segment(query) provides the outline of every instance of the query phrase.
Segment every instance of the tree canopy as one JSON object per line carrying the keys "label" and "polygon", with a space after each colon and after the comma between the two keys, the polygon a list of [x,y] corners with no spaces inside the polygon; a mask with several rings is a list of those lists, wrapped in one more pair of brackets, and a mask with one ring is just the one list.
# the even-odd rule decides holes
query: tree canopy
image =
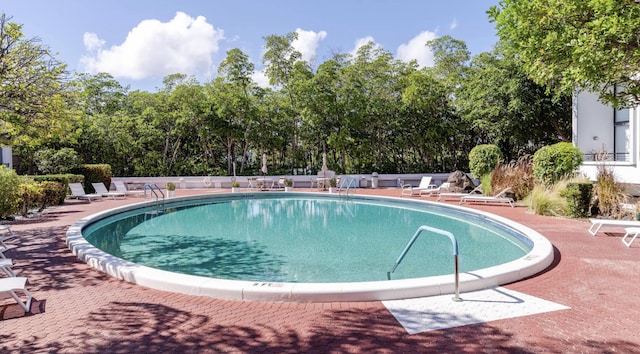
{"label": "tree canopy", "polygon": [[499,5],[491,7],[488,15],[496,24],[497,34],[508,50],[521,61],[527,74],[538,84],[545,86],[552,92],[568,95],[577,90],[587,90],[599,93],[601,100],[619,107],[640,103],[640,3],[636,0],[599,0],[595,1],[575,0],[502,0]]}
{"label": "tree canopy", "polygon": [[294,168],[314,173],[320,168],[323,154],[327,153],[328,167],[340,173],[423,173],[468,170],[468,152],[478,144],[498,144],[508,159],[515,159],[529,148],[568,139],[569,96],[554,100],[542,87],[529,80],[513,58],[497,52],[480,54],[472,59],[464,42],[447,36],[425,43],[434,50],[435,66],[420,68],[415,61],[405,62],[394,58],[392,53],[372,43],[364,45],[354,54],[338,53],[315,67],[303,60],[292,44],[296,37],[295,33],[265,36],[264,70],[273,86],[261,87],[253,80],[254,66],[247,55],[237,48],[228,51],[220,64],[217,77],[204,84],[183,73],[168,74],[157,92],[131,91],[107,73],[66,75],[64,64],[57,62],[48,50],[35,42],[23,38],[19,26],[7,21],[0,23],[4,49],[0,71],[0,126],[19,157],[18,172],[42,173],[33,157],[73,148],[82,163],[107,163],[115,176],[246,175],[260,173],[261,155],[267,154],[270,174],[291,174]]}

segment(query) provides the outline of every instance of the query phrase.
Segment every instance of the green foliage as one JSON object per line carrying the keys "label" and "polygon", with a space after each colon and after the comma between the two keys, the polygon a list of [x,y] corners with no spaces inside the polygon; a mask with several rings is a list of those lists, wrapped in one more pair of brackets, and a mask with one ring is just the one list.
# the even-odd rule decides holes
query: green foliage
{"label": "green foliage", "polygon": [[559,194],[567,200],[567,214],[572,217],[581,218],[589,216],[592,197],[593,185],[591,182],[584,182],[580,183],[568,183],[565,189]]}
{"label": "green foliage", "polygon": [[232,183],[232,187],[234,188],[238,188],[240,187],[240,183],[237,181],[233,181]]}
{"label": "green foliage", "polygon": [[551,185],[563,178],[571,176],[578,167],[582,164],[583,158],[579,148],[568,142],[561,142],[553,145],[543,147],[536,151],[533,158],[533,171],[536,181],[543,184]]}
{"label": "green foliage", "polygon": [[598,161],[596,183],[595,181],[594,192],[599,213],[599,214],[610,217],[616,218],[620,217],[623,213],[620,206],[625,200],[626,198],[622,184],[616,182],[614,173],[599,154],[597,157]]}
{"label": "green foliage", "polygon": [[19,189],[20,179],[14,170],[10,169],[3,165],[0,165],[0,219],[5,219],[13,214],[17,211],[20,201]]}
{"label": "green foliage", "polygon": [[176,187],[175,183],[171,182],[167,182],[166,185],[166,189],[169,191],[175,191]]}
{"label": "green foliage", "polygon": [[515,200],[521,200],[531,193],[535,184],[533,173],[532,155],[526,155],[515,161],[513,161],[508,164],[500,164],[491,174],[491,190],[497,192],[508,187],[513,194]]}
{"label": "green foliage", "polygon": [[477,178],[491,172],[502,162],[503,156],[501,150],[496,145],[486,144],[478,145],[471,149],[469,156],[469,167],[472,175]]}
{"label": "green foliage", "polygon": [[524,202],[531,211],[538,215],[555,216],[561,216],[566,215],[567,205],[567,200],[559,194],[564,190],[564,184],[557,184],[551,187],[547,187],[542,185],[536,185],[528,196],[524,200]]}
{"label": "green foliage", "polygon": [[44,181],[39,183],[40,187],[42,191],[42,196],[40,205],[39,212],[50,206],[59,205],[63,203],[67,195],[68,185],[60,182],[50,181]]}
{"label": "green foliage", "polygon": [[284,184],[285,182],[285,186],[290,187],[294,186],[293,185],[293,180],[291,179],[285,179]]}
{"label": "green foliage", "polygon": [[336,178],[333,178],[329,179],[329,186],[332,187],[336,187],[337,185],[337,180]]}
{"label": "green foliage", "polygon": [[19,184],[19,192],[20,202],[19,206],[18,211],[23,217],[27,217],[30,210],[40,205],[40,203],[43,198],[43,191],[40,184],[29,182]]}
{"label": "green foliage", "polygon": [[75,150],[70,148],[63,148],[59,150],[49,149],[44,149],[37,151],[34,157],[36,163],[39,171],[46,174],[64,174],[76,168],[81,164],[81,160]]}
{"label": "green foliage", "polygon": [[492,177],[491,173],[486,173],[479,178],[481,187],[483,195],[491,195],[492,191]]}
{"label": "green foliage", "polygon": [[[637,78],[637,74],[640,70],[640,54],[637,37],[640,26],[640,7],[636,0],[603,0],[595,1],[573,0],[504,0],[489,10],[490,19],[496,23],[497,33],[502,43],[521,60],[527,73],[539,84],[547,86],[558,92],[570,95],[577,88],[600,92],[600,98],[616,105],[627,105],[640,103],[640,82]],[[611,89],[614,84],[627,88],[621,92],[614,93]]]}
{"label": "green foliage", "polygon": [[83,183],[84,190],[88,193],[94,193],[95,191],[91,183],[104,183],[107,188],[111,187],[110,186],[112,174],[110,165],[104,164],[86,164],[73,170],[74,174],[79,174],[84,176]]}

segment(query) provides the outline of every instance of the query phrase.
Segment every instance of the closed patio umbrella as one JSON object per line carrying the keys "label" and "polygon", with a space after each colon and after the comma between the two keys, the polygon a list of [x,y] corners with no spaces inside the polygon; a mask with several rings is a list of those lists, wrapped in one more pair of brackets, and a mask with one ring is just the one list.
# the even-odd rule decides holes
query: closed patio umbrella
{"label": "closed patio umbrella", "polygon": [[268,174],[267,173],[267,159],[266,154],[263,154],[262,159],[262,166],[261,170],[264,175]]}

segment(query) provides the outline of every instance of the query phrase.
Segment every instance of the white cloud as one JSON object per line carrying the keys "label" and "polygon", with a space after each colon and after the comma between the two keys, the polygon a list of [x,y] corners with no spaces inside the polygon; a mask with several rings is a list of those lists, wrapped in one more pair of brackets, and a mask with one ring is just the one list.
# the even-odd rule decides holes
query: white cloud
{"label": "white cloud", "polygon": [[301,59],[311,64],[315,58],[317,49],[320,41],[324,39],[327,35],[326,31],[315,32],[313,31],[306,31],[298,28],[294,31],[298,34],[298,39],[294,40],[291,45],[295,50],[299,51],[302,55]]}
{"label": "white cloud", "polygon": [[437,38],[436,32],[424,31],[411,39],[408,43],[404,43],[399,46],[397,50],[397,59],[407,62],[415,59],[420,67],[429,67],[433,66],[434,61],[432,49],[425,45],[427,41]]}
{"label": "white cloud", "polygon": [[100,39],[96,34],[92,33],[84,33],[83,40],[83,41],[85,48],[89,51],[95,51],[100,49],[105,43],[105,41]]}
{"label": "white cloud", "polygon": [[457,26],[457,19],[454,19],[450,25],[449,24],[449,29],[452,30],[456,28]]}
{"label": "white cloud", "polygon": [[259,86],[265,88],[270,87],[269,80],[264,71],[255,71],[253,75],[252,76],[252,80]]}
{"label": "white cloud", "polygon": [[140,22],[136,27],[131,30],[122,44],[104,48],[105,42],[93,33],[84,33],[84,44],[89,54],[80,58],[85,70],[92,73],[103,72],[109,73],[116,78],[124,78],[137,80],[152,77],[162,77],[170,74],[177,73],[192,75],[209,75],[212,70],[212,56],[219,51],[218,42],[224,39],[224,32],[220,29],[216,29],[202,16],[194,18],[182,12],[177,12],[173,19],[165,23],[153,19]]}
{"label": "white cloud", "polygon": [[382,47],[377,43],[375,41],[374,37],[370,36],[369,36],[357,39],[354,45],[354,47],[349,53],[354,59],[357,55],[358,50],[363,46],[367,45],[368,43],[372,42],[375,50]]}

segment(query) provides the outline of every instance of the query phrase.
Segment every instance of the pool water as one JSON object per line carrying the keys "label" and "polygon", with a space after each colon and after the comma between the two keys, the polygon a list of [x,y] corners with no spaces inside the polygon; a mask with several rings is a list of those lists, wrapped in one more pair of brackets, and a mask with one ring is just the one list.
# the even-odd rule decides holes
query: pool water
{"label": "pool water", "polygon": [[[93,223],[83,230],[84,237],[97,248],[128,261],[173,272],[225,279],[257,281],[319,283],[330,282],[354,282],[387,280],[387,273],[419,226],[426,225],[451,232],[458,239],[460,272],[468,272],[501,264],[523,257],[532,247],[526,238],[517,236],[505,226],[488,221],[477,215],[447,208],[414,203],[359,199],[306,198],[306,196],[256,198],[227,199],[174,206],[157,215],[154,208],[125,212]],[[392,275],[393,279],[417,278],[453,273],[452,241],[441,235],[423,233]]]}

